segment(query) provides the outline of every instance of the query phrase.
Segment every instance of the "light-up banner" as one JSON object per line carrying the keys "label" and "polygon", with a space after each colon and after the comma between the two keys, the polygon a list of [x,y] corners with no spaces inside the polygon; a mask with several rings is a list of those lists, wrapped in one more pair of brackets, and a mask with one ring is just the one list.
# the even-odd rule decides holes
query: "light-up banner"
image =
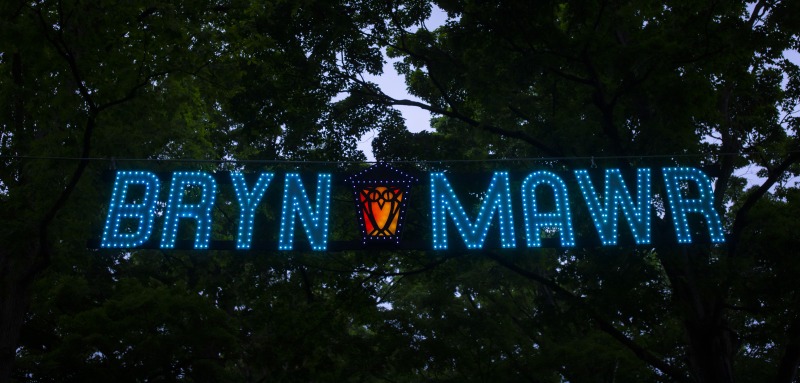
{"label": "light-up banner", "polygon": [[650,230],[655,219],[665,218],[672,223],[673,235],[669,239],[677,244],[722,243],[725,239],[720,217],[714,207],[711,179],[702,169],[688,167],[621,169],[583,169],[571,171],[534,170],[529,172],[497,171],[483,175],[434,172],[408,174],[382,162],[355,174],[343,175],[327,173],[269,172],[258,173],[183,171],[158,174],[146,171],[116,170],[101,238],[90,241],[91,248],[134,249],[300,250],[327,251],[385,248],[425,250],[512,249],[522,248],[651,245],[654,240]]}

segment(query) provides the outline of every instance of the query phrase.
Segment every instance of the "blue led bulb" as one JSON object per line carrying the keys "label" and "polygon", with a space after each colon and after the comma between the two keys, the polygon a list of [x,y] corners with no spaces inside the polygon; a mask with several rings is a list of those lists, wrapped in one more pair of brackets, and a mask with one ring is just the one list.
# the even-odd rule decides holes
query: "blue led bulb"
{"label": "blue led bulb", "polygon": [[501,244],[503,248],[516,248],[509,182],[509,176],[507,172],[495,172],[488,189],[484,197],[477,217],[474,223],[470,220],[443,172],[431,173],[431,184],[433,245],[434,249],[447,249],[447,228],[446,219],[449,214],[467,247],[471,249],[482,248],[492,220],[496,211],[498,217],[500,230]]}
{"label": "blue led bulb", "polygon": [[231,178],[240,208],[239,221],[236,244],[237,249],[249,249],[252,241],[254,218],[255,210],[267,189],[274,175],[273,173],[261,173],[252,190],[248,190],[244,175],[238,172],[231,172]]}
{"label": "blue led bulb", "polygon": [[650,244],[650,229],[651,173],[649,168],[637,169],[637,195],[635,204],[625,184],[619,169],[605,169],[604,202],[600,202],[596,191],[592,183],[587,170],[575,170],[575,175],[589,211],[592,217],[599,236],[603,245],[616,245],[618,236],[618,216],[620,207],[628,223],[636,244]]}
{"label": "blue led bulb", "polygon": [[295,219],[298,215],[302,224],[312,249],[316,251],[323,251],[327,249],[327,244],[331,183],[331,174],[318,174],[317,178],[316,199],[316,208],[312,206],[299,175],[295,173],[287,173],[285,178],[279,241],[279,250],[293,250]]}
{"label": "blue led bulb", "polygon": [[[155,210],[160,181],[152,172],[138,171],[117,171],[115,180],[111,200],[100,246],[104,248],[129,248],[139,246],[148,240],[152,232]],[[130,185],[141,185],[145,188],[141,203],[127,203],[126,198]],[[138,221],[137,228],[133,233],[121,233],[120,230],[123,219],[134,219]]]}
{"label": "blue led bulb", "polygon": [[[212,223],[211,210],[215,201],[217,188],[216,182],[212,176],[204,172],[196,172],[177,172],[173,174],[165,217],[164,228],[162,235],[161,248],[174,248],[180,219],[185,218],[190,218],[195,220],[197,224],[194,246],[197,250],[208,248],[211,233]],[[201,192],[200,201],[194,204],[185,203],[184,198],[188,187],[199,187]]]}
{"label": "blue led bulb", "polygon": [[[711,243],[723,243],[725,239],[720,218],[714,206],[711,180],[699,169],[686,167],[675,167],[673,168],[663,168],[663,172],[673,223],[679,243],[693,243],[687,217],[688,213],[698,213],[704,217],[708,227]],[[681,183],[690,182],[696,185],[699,194],[698,198],[686,198],[682,190]]]}
{"label": "blue led bulb", "polygon": [[[574,231],[572,225],[566,183],[554,173],[547,171],[537,171],[528,175],[523,182],[522,187],[523,212],[525,219],[527,247],[541,247],[540,229],[558,229],[561,247],[575,247]],[[554,192],[555,212],[541,212],[537,205],[536,188],[541,185],[548,186]]]}

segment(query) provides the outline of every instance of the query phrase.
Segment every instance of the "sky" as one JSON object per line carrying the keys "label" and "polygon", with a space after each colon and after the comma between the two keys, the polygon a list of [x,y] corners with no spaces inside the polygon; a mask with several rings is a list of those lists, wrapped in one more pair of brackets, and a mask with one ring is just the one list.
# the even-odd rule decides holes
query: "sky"
{"label": "sky", "polygon": [[[384,57],[383,74],[379,76],[365,75],[365,80],[376,83],[385,94],[397,99],[407,99],[417,101],[423,101],[418,98],[408,93],[404,78],[398,74],[394,67],[394,63],[400,61],[400,59],[392,59],[386,56],[384,51]],[[430,130],[430,113],[417,107],[405,106],[394,106],[400,112],[405,120],[407,129],[412,132],[418,132],[424,130]],[[425,27],[432,30],[444,24],[447,19],[447,14],[437,6],[433,5],[431,16],[425,23]],[[375,161],[371,144],[378,131],[372,130],[363,135],[360,140],[359,147],[367,157],[368,161]]]}

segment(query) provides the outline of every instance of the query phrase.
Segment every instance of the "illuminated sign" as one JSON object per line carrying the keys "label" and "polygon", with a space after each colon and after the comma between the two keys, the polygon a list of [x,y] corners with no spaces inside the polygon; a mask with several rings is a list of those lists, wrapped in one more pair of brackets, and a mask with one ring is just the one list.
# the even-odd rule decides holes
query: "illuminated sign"
{"label": "illuminated sign", "polygon": [[362,243],[391,241],[399,244],[403,228],[404,220],[411,193],[411,186],[417,182],[416,178],[383,163],[379,163],[353,176],[349,177],[346,181],[352,185],[357,217],[362,238]]}
{"label": "illuminated sign", "polygon": [[[557,247],[574,247],[582,244],[575,228],[580,222],[591,223],[599,245],[612,246],[620,243],[621,231],[636,245],[651,244],[651,223],[654,214],[669,213],[678,244],[696,243],[699,234],[712,243],[723,243],[725,238],[720,218],[714,207],[711,180],[701,169],[686,167],[666,167],[659,170],[666,196],[659,197],[665,208],[659,212],[654,207],[654,171],[646,167],[624,172],[619,169],[560,171],[536,170],[517,177],[505,171],[494,171],[488,183],[469,182],[473,192],[464,193],[446,172],[427,173],[428,183],[418,183],[418,178],[381,162],[354,175],[340,178],[336,184],[332,174],[264,173],[257,174],[189,172],[181,171],[172,173],[165,201],[158,201],[162,181],[155,173],[144,171],[117,171],[101,239],[92,248],[137,248],[250,249],[295,250],[299,241],[315,251],[353,249],[368,246],[401,246],[407,211],[413,204],[424,213],[418,213],[417,226],[427,228],[420,237],[426,238],[427,244],[421,245],[417,237],[409,248],[441,250],[457,248],[476,249],[495,247],[507,249],[546,247],[543,235]],[[340,191],[340,184],[350,185],[361,241],[336,241],[333,250],[329,238],[333,193]],[[234,241],[213,239],[214,207],[218,204],[232,205],[232,201],[219,201],[221,183],[230,184],[239,211]],[[279,212],[277,233],[256,233],[256,222],[268,219],[259,209],[268,203]],[[282,183],[280,205],[263,198],[276,183]],[[429,193],[428,204],[411,200],[412,189]],[[191,228],[193,240],[178,241],[180,226]],[[276,237],[271,246],[254,246],[254,237]],[[156,245],[153,238],[154,226],[160,226],[160,242]],[[576,216],[584,217],[585,221],[573,222]],[[493,237],[491,244],[487,244],[487,237]]]}

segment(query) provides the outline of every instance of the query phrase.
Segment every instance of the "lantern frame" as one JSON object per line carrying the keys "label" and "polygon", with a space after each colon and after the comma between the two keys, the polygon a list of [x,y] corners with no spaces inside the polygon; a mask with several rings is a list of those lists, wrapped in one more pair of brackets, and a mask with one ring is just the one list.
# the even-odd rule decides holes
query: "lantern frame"
{"label": "lantern frame", "polygon": [[[357,219],[362,238],[362,244],[399,244],[403,230],[404,221],[411,194],[411,187],[418,182],[418,179],[383,162],[379,162],[345,180],[352,185]],[[389,216],[380,228],[375,226],[376,220],[373,211],[367,208],[367,203],[377,203],[383,210],[383,204],[390,203],[398,206],[390,205]],[[372,233],[368,231],[365,216],[372,211],[372,219],[370,223],[373,227]],[[396,214],[396,224],[394,232],[387,232],[388,228],[392,226],[394,220],[391,215],[394,210]],[[370,195],[372,199],[362,199],[362,192],[371,187]],[[374,234],[376,230],[381,234]]]}

